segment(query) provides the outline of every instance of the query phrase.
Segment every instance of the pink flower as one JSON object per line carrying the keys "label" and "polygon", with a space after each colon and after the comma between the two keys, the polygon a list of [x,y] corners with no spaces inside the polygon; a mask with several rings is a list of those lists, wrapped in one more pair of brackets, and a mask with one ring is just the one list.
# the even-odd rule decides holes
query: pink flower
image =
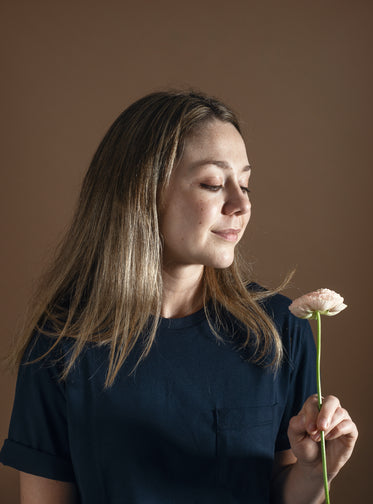
{"label": "pink flower", "polygon": [[305,319],[316,318],[316,312],[319,312],[321,315],[334,316],[347,307],[344,303],[344,298],[334,291],[327,289],[319,289],[304,295],[294,300],[289,307],[289,310],[297,317]]}

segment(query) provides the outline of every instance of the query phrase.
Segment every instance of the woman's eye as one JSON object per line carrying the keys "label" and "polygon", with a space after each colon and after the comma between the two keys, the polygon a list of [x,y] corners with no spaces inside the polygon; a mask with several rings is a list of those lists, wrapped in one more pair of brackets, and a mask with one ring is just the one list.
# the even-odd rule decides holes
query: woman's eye
{"label": "woman's eye", "polygon": [[[223,185],[217,185],[201,183],[200,186],[201,188],[214,192],[216,192],[223,188]],[[250,189],[246,186],[241,186],[241,188],[242,192],[246,195],[249,196],[250,192],[251,192]]]}
{"label": "woman's eye", "polygon": [[211,191],[216,192],[223,187],[221,186],[223,185],[215,185],[205,184],[201,183],[200,186],[204,189],[210,190]]}

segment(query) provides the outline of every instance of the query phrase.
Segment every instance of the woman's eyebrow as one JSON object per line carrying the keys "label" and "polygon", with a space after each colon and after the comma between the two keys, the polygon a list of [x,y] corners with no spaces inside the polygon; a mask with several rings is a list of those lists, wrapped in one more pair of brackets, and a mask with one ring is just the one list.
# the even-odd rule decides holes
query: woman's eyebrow
{"label": "woman's eyebrow", "polygon": [[[232,170],[231,166],[228,162],[219,160],[209,159],[205,159],[192,164],[192,169],[195,169],[202,166],[207,165],[214,165],[219,167],[219,168]],[[252,167],[250,166],[252,165],[246,165],[242,168],[242,172],[250,172]]]}

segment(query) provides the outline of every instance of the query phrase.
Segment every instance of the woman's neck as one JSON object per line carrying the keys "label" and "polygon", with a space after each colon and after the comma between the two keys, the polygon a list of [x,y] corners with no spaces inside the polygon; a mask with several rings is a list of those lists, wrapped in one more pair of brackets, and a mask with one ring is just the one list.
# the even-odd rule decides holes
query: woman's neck
{"label": "woman's neck", "polygon": [[203,287],[202,283],[203,271],[203,266],[190,266],[182,269],[170,268],[164,268],[162,276],[163,282],[163,290],[161,316],[165,318],[180,318],[191,314],[199,310],[203,305]]}

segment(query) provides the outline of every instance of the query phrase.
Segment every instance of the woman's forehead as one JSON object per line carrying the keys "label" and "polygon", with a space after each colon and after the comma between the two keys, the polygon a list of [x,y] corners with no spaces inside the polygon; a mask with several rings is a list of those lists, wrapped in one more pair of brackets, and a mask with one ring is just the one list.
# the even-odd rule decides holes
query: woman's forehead
{"label": "woman's forehead", "polygon": [[233,124],[216,120],[213,122],[209,122],[202,125],[185,139],[183,150],[179,160],[178,166],[188,164],[189,170],[196,170],[198,167],[210,164],[222,169],[230,169],[234,168],[243,171],[250,171],[250,164],[248,160],[245,144],[241,135]]}

